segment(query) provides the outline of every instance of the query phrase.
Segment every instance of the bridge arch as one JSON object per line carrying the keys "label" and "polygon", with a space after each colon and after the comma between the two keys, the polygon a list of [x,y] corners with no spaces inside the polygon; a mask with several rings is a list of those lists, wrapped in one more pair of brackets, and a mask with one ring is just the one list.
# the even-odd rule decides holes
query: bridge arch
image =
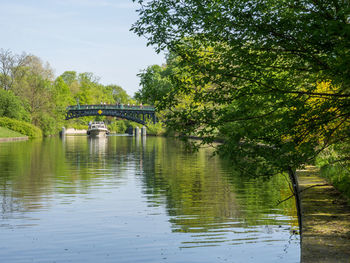
{"label": "bridge arch", "polygon": [[102,104],[100,105],[81,105],[69,106],[67,107],[66,120],[82,117],[89,116],[108,116],[120,118],[128,120],[133,121],[140,124],[145,125],[147,120],[150,119],[156,124],[157,120],[155,113],[155,108],[152,106],[139,106],[117,105],[106,105]]}

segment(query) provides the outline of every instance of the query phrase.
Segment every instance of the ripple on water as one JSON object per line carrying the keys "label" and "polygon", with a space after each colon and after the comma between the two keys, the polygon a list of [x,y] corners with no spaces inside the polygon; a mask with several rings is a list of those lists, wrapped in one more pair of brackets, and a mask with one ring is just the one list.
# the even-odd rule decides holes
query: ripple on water
{"label": "ripple on water", "polygon": [[0,149],[0,190],[1,214],[0,257],[3,262],[152,262],[209,262],[299,262],[299,236],[291,234],[297,227],[297,219],[293,199],[276,207],[277,202],[288,196],[288,184],[283,177],[259,179],[244,177],[232,172],[234,168],[218,158],[211,156],[211,151],[205,148],[197,153],[188,153],[178,141],[171,139],[149,137],[138,140],[132,137],[114,136],[102,141],[81,138],[68,137],[63,140],[53,138],[40,142],[21,142],[14,144],[4,144]]}

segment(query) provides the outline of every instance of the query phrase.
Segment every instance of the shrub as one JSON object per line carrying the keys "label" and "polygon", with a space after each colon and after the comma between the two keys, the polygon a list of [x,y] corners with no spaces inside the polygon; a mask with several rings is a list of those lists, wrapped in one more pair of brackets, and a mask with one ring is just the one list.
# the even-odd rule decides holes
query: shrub
{"label": "shrub", "polygon": [[15,119],[28,121],[30,118],[29,114],[25,109],[22,104],[21,100],[10,91],[7,91],[0,89],[0,117],[6,117]]}
{"label": "shrub", "polygon": [[151,123],[153,122],[148,122],[147,125],[147,134],[159,136],[157,135],[164,135],[166,131],[164,124],[164,123],[159,121],[155,124]]}
{"label": "shrub", "polygon": [[58,120],[56,120],[51,116],[49,114],[43,113],[41,114],[40,114],[38,118],[39,126],[41,129],[44,136],[47,136],[56,134],[59,132],[60,128],[58,128]]}
{"label": "shrub", "polygon": [[9,129],[20,133],[29,137],[30,138],[38,138],[42,137],[42,131],[37,127],[27,122],[17,120],[5,117],[0,117],[0,125],[1,127],[5,127]]}
{"label": "shrub", "polygon": [[334,145],[324,150],[316,159],[316,164],[321,170],[321,176],[326,178],[340,191],[348,197],[350,203],[350,168],[349,153],[350,147],[348,143],[344,142]]}
{"label": "shrub", "polygon": [[108,129],[111,131],[118,133],[125,133],[125,132],[127,128],[126,121],[124,120],[117,120],[119,121],[112,122],[112,123],[108,125]]}
{"label": "shrub", "polygon": [[346,196],[350,202],[350,172],[349,167],[343,166],[343,165],[339,163],[340,164],[328,164],[326,165],[321,167],[321,175],[326,178],[341,192]]}

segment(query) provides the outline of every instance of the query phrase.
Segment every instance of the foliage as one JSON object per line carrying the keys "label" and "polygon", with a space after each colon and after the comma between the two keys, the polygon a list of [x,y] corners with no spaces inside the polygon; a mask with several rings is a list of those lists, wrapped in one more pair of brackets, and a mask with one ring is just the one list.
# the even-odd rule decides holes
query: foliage
{"label": "foliage", "polygon": [[17,120],[8,118],[6,117],[0,117],[0,127],[5,127],[9,129],[20,133],[29,137],[30,138],[38,138],[42,137],[42,131],[37,127],[27,122]]}
{"label": "foliage", "polygon": [[41,129],[44,136],[48,136],[50,135],[57,134],[60,129],[60,126],[57,125],[60,123],[58,119],[58,121],[51,115],[47,113],[40,113],[37,117],[37,119],[36,120],[38,125]]}
{"label": "foliage", "polygon": [[108,91],[109,94],[112,94],[113,99],[114,99],[113,103],[120,103],[124,104],[131,103],[131,98],[126,92],[126,91],[119,86],[117,85],[109,85],[105,87],[106,91]]}
{"label": "foliage", "polygon": [[17,96],[14,95],[12,91],[7,91],[0,89],[0,117],[7,117],[16,119],[21,120],[29,121],[30,117],[29,118],[29,114],[23,106],[20,100]]}
{"label": "foliage", "polygon": [[135,93],[135,99],[145,104],[149,104],[154,105],[158,101],[159,101],[169,93],[171,89],[171,83],[169,78],[169,74],[171,74],[170,67],[154,65],[147,67],[147,69],[137,75],[140,77],[140,85],[143,87],[139,91]]}
{"label": "foliage", "polygon": [[74,102],[79,102],[79,104],[96,104],[105,103],[109,104],[124,103],[130,103],[131,99],[129,95],[118,85],[109,85],[105,86],[99,83],[99,79],[92,73],[87,72],[78,74],[74,71],[68,71],[63,73],[60,77],[67,86],[73,96]]}
{"label": "foliage", "polygon": [[66,126],[72,128],[79,130],[86,130],[88,126],[88,122],[84,122],[80,120],[81,121],[77,120],[71,120],[66,122]]}
{"label": "foliage", "polygon": [[[24,53],[21,55],[14,54],[10,51],[0,49],[0,117],[7,117],[19,120],[29,121],[33,124],[41,129],[44,135],[47,136],[58,133],[62,126],[70,125],[86,127],[88,122],[94,120],[94,117],[86,117],[68,122],[64,120],[67,106],[77,103],[84,104],[98,104],[103,103],[112,104],[121,103],[126,104],[135,102],[120,86],[114,85],[105,86],[99,83],[99,78],[92,73],[87,72],[83,73],[78,73],[74,71],[67,71],[55,79],[52,69],[48,63],[44,63],[41,59],[33,55],[28,55]],[[121,131],[126,124],[116,124],[116,130]]]}
{"label": "foliage", "polygon": [[157,135],[164,135],[166,133],[166,129],[164,123],[160,121],[154,124],[153,122],[149,121],[147,124],[147,134],[159,136]]}
{"label": "foliage", "polygon": [[36,126],[41,128],[46,136],[58,130],[53,124],[53,120],[59,119],[59,116],[55,114],[55,103],[52,90],[53,75],[53,71],[49,64],[44,62],[38,57],[31,55],[27,55],[24,60],[25,64],[16,70],[19,72],[20,77],[15,79],[13,85],[12,89],[15,95],[22,101],[30,115],[31,122]]}
{"label": "foliage", "polygon": [[321,175],[326,178],[338,189],[342,192],[350,199],[350,149],[350,145],[345,143],[339,143],[329,147],[319,155],[316,159],[316,164],[321,170]]}
{"label": "foliage", "polygon": [[120,134],[126,133],[125,132],[128,126],[128,121],[124,120],[118,120],[114,122],[113,122],[110,124],[108,124],[108,129],[112,132],[114,132]]}
{"label": "foliage", "polygon": [[335,164],[330,164],[326,165],[321,168],[321,175],[326,178],[350,200],[350,172],[349,165],[345,166],[345,167],[340,163],[333,163]]}
{"label": "foliage", "polygon": [[140,0],[139,19],[131,28],[134,32],[147,38],[149,44],[154,46],[159,51],[166,49],[176,58],[170,79],[172,88],[157,104],[157,109],[166,110],[167,125],[184,135],[195,135],[204,138],[203,143],[211,143],[219,136],[225,139],[226,143],[220,147],[220,151],[230,157],[244,168],[250,167],[255,170],[247,172],[267,173],[298,166],[313,159],[318,153],[328,146],[341,141],[349,143],[350,54],[349,3],[342,1],[276,1],[262,0],[257,3],[245,0],[235,1],[144,1]]}
{"label": "foliage", "polygon": [[[44,116],[42,116],[42,120],[44,120],[43,125],[45,125],[45,130],[44,134],[57,134],[61,127],[65,126],[65,118],[66,110],[67,106],[75,104],[75,100],[74,99],[71,91],[68,86],[65,82],[62,77],[56,78],[51,87],[50,90],[52,97],[52,101],[55,107],[51,109],[51,114]],[[47,120],[49,123],[45,124]],[[54,123],[52,119],[52,118],[54,118]]]}

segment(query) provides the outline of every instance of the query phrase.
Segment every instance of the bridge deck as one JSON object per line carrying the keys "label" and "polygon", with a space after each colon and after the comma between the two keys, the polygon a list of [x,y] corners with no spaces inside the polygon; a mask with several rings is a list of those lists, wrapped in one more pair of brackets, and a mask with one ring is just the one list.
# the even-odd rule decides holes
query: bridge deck
{"label": "bridge deck", "polygon": [[152,106],[142,106],[144,105],[137,106],[133,105],[117,104],[113,105],[109,104],[98,104],[94,105],[78,105],[68,106],[67,108],[68,112],[70,110],[81,110],[94,109],[98,110],[101,109],[120,110],[122,109],[123,110],[150,111],[155,111],[155,108]]}

